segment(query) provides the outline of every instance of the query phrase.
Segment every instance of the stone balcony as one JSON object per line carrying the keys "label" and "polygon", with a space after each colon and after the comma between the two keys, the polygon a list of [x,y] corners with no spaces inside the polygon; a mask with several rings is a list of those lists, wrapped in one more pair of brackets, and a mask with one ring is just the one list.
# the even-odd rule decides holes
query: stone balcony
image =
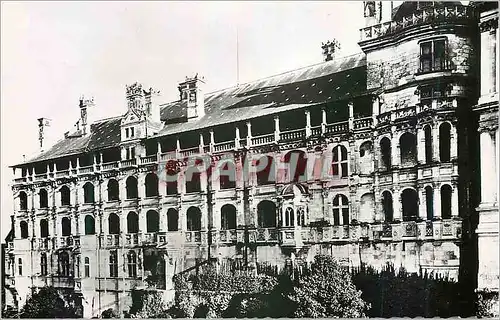
{"label": "stone balcony", "polygon": [[413,27],[429,24],[464,23],[470,22],[470,19],[474,17],[474,13],[471,7],[449,3],[445,5],[437,5],[424,8],[415,11],[410,15],[404,17],[400,20],[387,22],[360,29],[360,40],[361,42],[375,39],[381,37],[393,35],[399,32],[407,30]]}

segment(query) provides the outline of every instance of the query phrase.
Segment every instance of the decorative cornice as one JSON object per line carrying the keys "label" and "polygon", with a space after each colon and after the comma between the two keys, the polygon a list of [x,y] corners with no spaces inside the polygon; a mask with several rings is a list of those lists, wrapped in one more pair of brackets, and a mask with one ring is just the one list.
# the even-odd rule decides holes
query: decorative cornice
{"label": "decorative cornice", "polygon": [[492,18],[487,20],[480,23],[479,28],[480,32],[486,32],[498,28],[498,16],[496,16]]}

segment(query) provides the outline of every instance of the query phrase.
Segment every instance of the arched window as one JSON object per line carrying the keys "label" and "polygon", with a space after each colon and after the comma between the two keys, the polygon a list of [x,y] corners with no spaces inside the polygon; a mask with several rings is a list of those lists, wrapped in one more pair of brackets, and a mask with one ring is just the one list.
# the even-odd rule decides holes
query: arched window
{"label": "arched window", "polygon": [[404,133],[400,138],[401,163],[402,166],[415,166],[417,163],[417,141],[415,135],[408,133]]}
{"label": "arched window", "polygon": [[109,259],[109,263],[110,277],[118,277],[118,256],[117,251],[111,251],[110,254]]}
{"label": "arched window", "polygon": [[274,183],[275,179],[274,175],[275,167],[274,158],[270,156],[263,156],[257,160],[255,164],[256,168],[256,176],[258,185],[266,185]]}
{"label": "arched window", "polygon": [[128,177],[126,181],[126,187],[127,199],[134,199],[138,198],[138,191],[137,187],[138,183],[136,178],[131,176],[132,177]]}
{"label": "arched window", "polygon": [[20,210],[27,210],[27,194],[23,191],[22,190],[19,194],[19,206]]}
{"label": "arched window", "polygon": [[372,222],[374,218],[375,207],[375,203],[374,196],[372,193],[363,194],[360,200],[359,216],[359,220],[363,222]]}
{"label": "arched window", "polygon": [[[333,202],[333,209],[334,225],[348,225],[349,223],[349,205],[348,200],[346,196],[341,194],[338,194],[334,197]],[[342,217],[342,221],[340,221],[340,217]]]}
{"label": "arched window", "polygon": [[23,273],[22,258],[18,258],[18,273],[20,277],[21,275],[22,277]]}
{"label": "arched window", "polygon": [[219,167],[218,166],[220,175],[219,174],[220,189],[232,189],[236,187],[236,172],[234,162],[231,160],[223,162]]}
{"label": "arched window", "polygon": [[443,185],[440,190],[441,192],[441,211],[442,219],[451,219],[452,215],[452,203],[451,199],[452,195],[452,190],[451,186],[447,185]]}
{"label": "arched window", "polygon": [[42,238],[50,236],[49,235],[48,221],[45,219],[41,219],[40,222],[40,235]]}
{"label": "arched window", "polygon": [[129,252],[127,255],[128,270],[128,274],[130,278],[136,278],[137,276],[137,256],[135,252],[133,251],[129,251]]}
{"label": "arched window", "polygon": [[339,177],[344,178],[348,176],[348,165],[347,152],[347,148],[341,145],[337,145],[339,146],[334,147],[332,153],[333,158],[332,159],[332,175],[335,176]]}
{"label": "arched window", "polygon": [[47,265],[48,267],[47,260],[47,256],[45,252],[42,252],[41,255],[40,259],[41,273],[42,276],[46,276],[48,273]]}
{"label": "arched window", "polygon": [[111,213],[108,218],[108,224],[109,234],[119,234],[120,232],[120,224],[118,215],[114,213]]}
{"label": "arched window", "polygon": [[115,201],[119,200],[119,185],[118,181],[114,179],[110,179],[108,182],[107,187],[108,197],[108,201]]}
{"label": "arched window", "polygon": [[386,170],[390,170],[391,168],[392,163],[391,154],[392,154],[391,147],[391,143],[389,138],[385,137],[381,139],[380,143],[381,161],[381,165],[382,169]]}
{"label": "arched window", "polygon": [[159,230],[160,220],[158,212],[154,210],[149,210],[146,215],[147,232],[149,233],[158,232]]}
{"label": "arched window", "polygon": [[372,171],[373,162],[372,155],[373,145],[371,141],[364,141],[366,142],[362,143],[359,149],[359,165],[360,173],[365,174],[370,174]]}
{"label": "arched window", "polygon": [[269,228],[276,227],[276,206],[273,201],[264,200],[259,203],[257,207],[258,222],[258,226],[262,228]]}
{"label": "arched window", "polygon": [[178,231],[178,213],[176,209],[170,208],[167,212],[167,217],[168,231]]}
{"label": "arched window", "polygon": [[221,229],[223,230],[236,229],[236,209],[233,205],[227,204],[221,207]]}
{"label": "arched window", "polygon": [[59,261],[59,274],[62,276],[66,276],[66,277],[70,275],[70,269],[69,256],[67,252],[62,252],[58,255]]}
{"label": "arched window", "polygon": [[94,189],[94,185],[92,183],[88,182],[84,184],[83,190],[84,188],[84,203],[89,204],[94,203],[95,201]]}
{"label": "arched window", "polygon": [[392,222],[393,220],[393,201],[392,194],[388,191],[384,191],[382,194],[382,203],[384,215],[384,220],[387,222]]}
{"label": "arched window", "polygon": [[85,257],[84,260],[84,276],[88,278],[89,276],[90,278],[90,261],[89,257]]}
{"label": "arched window", "polygon": [[433,142],[432,139],[432,131],[431,126],[427,125],[424,129],[425,143],[425,162],[428,164],[432,163],[432,152],[433,154],[432,147]]}
{"label": "arched window", "polygon": [[288,164],[287,169],[288,181],[296,183],[300,181],[307,181],[307,160],[305,152],[297,150],[295,150],[287,153],[284,157],[284,162]]}
{"label": "arched window", "polygon": [[60,188],[61,206],[69,206],[70,204],[70,191],[69,187],[65,186],[63,186]]}
{"label": "arched window", "polygon": [[401,195],[402,202],[403,220],[404,221],[415,221],[418,216],[418,196],[416,191],[412,189],[404,189]]}
{"label": "arched window", "polygon": [[84,222],[85,224],[85,235],[91,235],[95,234],[95,219],[90,215],[86,215],[85,218]]}
{"label": "arched window", "polygon": [[20,225],[21,238],[24,239],[28,238],[28,223],[26,221],[22,221],[21,220]]}
{"label": "arched window", "polygon": [[177,195],[178,193],[177,175],[179,171],[178,165],[176,161],[174,160],[169,160],[165,166],[166,175],[166,194],[169,195]]}
{"label": "arched window", "polygon": [[434,204],[433,188],[430,186],[426,186],[428,187],[425,187],[426,209],[427,220],[432,220],[434,217],[434,215],[433,202]]}
{"label": "arched window", "polygon": [[63,217],[61,221],[62,232],[62,236],[70,236],[71,234],[71,222],[69,218],[65,217]]}
{"label": "arched window", "polygon": [[47,208],[48,206],[48,194],[46,190],[44,189],[40,189],[39,194],[39,204],[40,208]]}
{"label": "arched window", "polygon": [[287,207],[285,208],[284,217],[284,226],[287,227],[294,226],[295,221],[294,210],[292,207]]}
{"label": "arched window", "polygon": [[187,211],[187,230],[190,231],[200,231],[201,229],[201,213],[199,208],[195,207],[190,207]]}
{"label": "arched window", "polygon": [[446,122],[442,124],[441,124],[439,128],[439,147],[440,161],[443,162],[449,162],[450,160],[451,143],[451,139],[450,134],[451,128],[450,123]]}
{"label": "arched window", "polygon": [[145,182],[145,189],[146,197],[153,197],[158,196],[158,179],[157,175],[153,173],[150,173],[146,175]]}
{"label": "arched window", "polygon": [[138,215],[134,212],[129,212],[127,216],[127,232],[130,233],[138,233],[139,231],[139,220]]}

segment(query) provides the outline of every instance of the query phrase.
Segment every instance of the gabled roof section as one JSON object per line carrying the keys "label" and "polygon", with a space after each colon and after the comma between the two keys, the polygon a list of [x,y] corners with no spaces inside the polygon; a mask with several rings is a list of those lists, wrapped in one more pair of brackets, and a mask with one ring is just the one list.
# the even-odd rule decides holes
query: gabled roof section
{"label": "gabled roof section", "polygon": [[160,131],[159,136],[175,134],[187,131],[211,127],[227,123],[240,121],[308,106],[360,95],[366,91],[366,56],[362,53],[357,54],[314,65],[234,87],[206,94],[205,98],[205,116],[186,123],[186,102],[177,101],[162,105],[161,114],[161,120],[165,122],[165,127]]}
{"label": "gabled roof section", "polygon": [[83,136],[77,132],[69,135],[56,143],[51,148],[44,152],[25,162],[24,164],[38,162],[76,154],[89,151],[90,150],[98,150],[118,146],[121,140],[121,134],[120,130],[121,116],[113,118],[99,121],[91,125],[90,135]]}

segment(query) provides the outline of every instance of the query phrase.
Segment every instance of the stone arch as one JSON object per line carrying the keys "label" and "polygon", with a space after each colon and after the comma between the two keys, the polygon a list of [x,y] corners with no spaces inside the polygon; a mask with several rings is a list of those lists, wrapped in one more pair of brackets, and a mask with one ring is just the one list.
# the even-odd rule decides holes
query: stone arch
{"label": "stone arch", "polygon": [[418,216],[418,195],[416,190],[412,188],[407,188],[402,190],[401,197],[403,220],[404,221],[415,221]]}
{"label": "stone arch", "polygon": [[236,229],[237,211],[235,206],[231,204],[226,204],[221,207],[221,229],[224,230]]}
{"label": "stone arch", "polygon": [[380,167],[385,170],[390,170],[392,163],[392,159],[391,140],[386,136],[385,136],[381,138],[379,146],[380,146]]}
{"label": "stone arch", "polygon": [[452,215],[452,194],[453,190],[451,186],[448,184],[444,184],[440,187],[441,205],[441,215],[442,219],[451,219]]}
{"label": "stone arch", "polygon": [[369,222],[373,221],[374,214],[375,210],[375,201],[374,194],[372,193],[366,193],[361,196],[360,200],[359,221],[365,222]]}
{"label": "stone arch", "polygon": [[138,197],[138,183],[137,178],[133,176],[129,176],[126,180],[126,195],[127,199],[137,199]]}
{"label": "stone arch", "polygon": [[276,227],[276,205],[274,202],[267,200],[262,200],[257,206],[257,214],[258,226],[262,228],[269,228]]}
{"label": "stone arch", "polygon": [[61,206],[69,206],[70,204],[70,190],[68,186],[64,185],[59,189],[61,201]]}
{"label": "stone arch", "polygon": [[110,213],[108,217],[108,233],[111,234],[119,234],[120,232],[120,221],[119,216],[115,213]]}
{"label": "stone arch", "polygon": [[119,184],[117,180],[115,179],[109,179],[107,185],[107,191],[108,201],[115,201],[119,200]]}
{"label": "stone arch", "polygon": [[189,207],[187,211],[187,230],[190,231],[200,231],[201,229],[201,212],[199,208],[197,207]]}
{"label": "stone arch", "polygon": [[90,182],[86,182],[83,187],[84,193],[84,203],[86,204],[90,204],[95,202],[95,198],[94,185]]}
{"label": "stone arch", "polygon": [[173,208],[169,208],[167,212],[167,225],[168,231],[178,231],[178,219],[179,219],[177,210]]}
{"label": "stone arch", "polygon": [[159,195],[158,188],[158,178],[156,174],[152,173],[148,173],[145,178],[145,191],[146,197],[154,197]]}
{"label": "stone arch", "polygon": [[401,165],[405,167],[411,166],[415,166],[417,163],[417,140],[415,134],[408,132],[406,132],[401,135],[399,140],[400,144],[400,149]]}
{"label": "stone arch", "polygon": [[147,231],[148,233],[157,232],[159,232],[160,222],[160,217],[158,212],[154,210],[148,210],[146,214],[146,221],[147,227],[146,225]]}
{"label": "stone arch", "polygon": [[394,218],[393,199],[392,194],[390,191],[386,190],[382,192],[382,205],[384,216],[384,220],[387,222],[392,222]]}
{"label": "stone arch", "polygon": [[139,231],[139,218],[136,212],[132,211],[130,211],[127,215],[127,233],[138,233]]}
{"label": "stone arch", "polygon": [[451,124],[448,122],[443,122],[439,127],[439,151],[440,161],[443,162],[449,162],[451,158]]}

